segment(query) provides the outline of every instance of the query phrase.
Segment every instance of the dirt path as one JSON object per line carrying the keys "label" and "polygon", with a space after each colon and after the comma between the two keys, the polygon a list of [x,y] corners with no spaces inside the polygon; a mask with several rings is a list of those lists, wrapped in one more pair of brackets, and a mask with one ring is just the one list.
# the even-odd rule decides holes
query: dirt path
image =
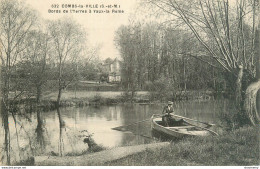
{"label": "dirt path", "polygon": [[101,165],[107,162],[119,159],[135,154],[145,151],[147,149],[154,150],[168,145],[171,143],[165,142],[161,143],[156,143],[140,145],[134,146],[120,147],[95,153],[81,156],[67,156],[63,157],[49,156],[51,157],[45,156],[36,156],[35,159],[35,165],[38,166],[47,166],[45,165],[52,166],[80,166],[97,165]]}

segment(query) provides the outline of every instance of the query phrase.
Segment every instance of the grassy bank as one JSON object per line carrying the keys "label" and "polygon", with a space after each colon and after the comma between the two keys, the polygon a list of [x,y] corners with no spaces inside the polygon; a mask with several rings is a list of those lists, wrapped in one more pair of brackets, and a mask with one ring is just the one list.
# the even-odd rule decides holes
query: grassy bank
{"label": "grassy bank", "polygon": [[[62,94],[61,100],[77,99],[84,100],[91,100],[96,98],[97,97],[103,98],[106,99],[110,98],[111,99],[122,99],[123,96],[124,98],[124,92],[120,91],[75,91],[64,91]],[[43,99],[56,100],[57,98],[58,92],[48,92],[50,93],[46,93],[43,95]],[[139,91],[141,92],[136,92],[136,97],[139,98],[147,98],[149,94],[149,92],[143,91]]]}
{"label": "grassy bank", "polygon": [[128,166],[156,165],[163,166],[189,166],[193,165],[206,166],[230,166],[228,165],[236,166],[240,166],[259,165],[259,128],[257,127],[254,128],[250,127],[245,127],[237,130],[233,132],[225,132],[218,136],[195,138],[188,138],[172,144],[157,151],[147,151],[134,155],[115,161],[107,163],[106,165],[119,166],[125,165]]}
{"label": "grassy bank", "polygon": [[[79,91],[75,91],[67,90],[69,91],[65,91],[62,93],[61,102],[61,106],[69,105],[67,106],[75,105],[82,106],[87,105],[100,104],[104,105],[108,104],[125,103],[131,102],[138,103],[152,103],[165,102],[169,100],[172,100],[174,98],[168,98],[160,96],[156,92],[140,91],[136,91],[132,97],[132,92],[116,91]],[[207,100],[211,98],[212,93],[208,91],[188,91],[185,93],[179,94],[180,97],[179,97],[174,100],[189,100],[200,99],[204,100],[205,99]],[[47,92],[43,95],[42,100],[55,101],[56,101],[58,93],[56,92]]]}
{"label": "grassy bank", "polygon": [[[111,105],[121,103],[131,103],[129,102],[138,103],[150,103],[149,97],[149,92],[142,91],[138,92],[136,92],[135,97],[131,100],[128,95],[125,94],[125,92],[117,91],[75,91],[64,91],[61,98],[60,103],[60,107],[80,107],[92,105]],[[41,102],[39,106],[41,107],[43,111],[47,111],[56,109],[56,102],[58,93],[56,92],[45,92],[41,98]],[[15,113],[19,107],[23,109],[25,108],[30,112],[36,108],[36,100],[35,96],[30,98],[23,98],[23,99],[10,102],[11,104],[12,102],[12,109],[13,109]]]}
{"label": "grassy bank", "polygon": [[[108,105],[122,103],[130,102],[130,99],[126,96],[124,92],[116,91],[77,91],[76,93],[73,91],[65,91],[62,95],[61,99],[60,104],[61,107],[70,106],[76,106],[78,107],[90,105]],[[42,106],[46,105],[55,104],[57,97],[58,93],[56,92],[52,92],[48,93],[44,93],[42,100]],[[134,99],[131,101],[135,102],[139,102],[143,103],[145,102],[149,102],[148,98],[149,94],[148,92],[137,92]]]}
{"label": "grassy bank", "polygon": [[[67,90],[62,93],[60,104],[60,107],[73,107],[71,106],[79,107],[91,105],[109,105],[121,103],[131,103],[150,104],[166,102],[174,98],[169,97],[165,97],[159,96],[157,92],[140,91],[136,91],[132,96],[132,92],[120,91],[85,91],[87,90],[77,91]],[[56,103],[58,92],[48,91],[43,93],[40,106],[46,111],[56,109]],[[207,100],[212,98],[211,95],[213,93],[206,91],[202,92],[202,91],[190,91],[179,95],[183,97],[175,98],[175,101],[180,100],[192,100],[196,99],[203,100]],[[31,110],[35,108],[36,99],[34,95],[29,97],[22,97],[22,99],[16,99],[15,101],[11,101],[13,108],[15,109],[18,107],[15,105],[25,105],[26,109]],[[10,96],[13,97],[15,96]]]}

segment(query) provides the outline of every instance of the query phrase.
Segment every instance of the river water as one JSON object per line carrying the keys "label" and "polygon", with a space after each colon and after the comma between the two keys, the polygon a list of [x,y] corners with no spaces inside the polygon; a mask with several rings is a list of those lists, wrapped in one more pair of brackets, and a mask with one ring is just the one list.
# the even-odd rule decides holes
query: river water
{"label": "river water", "polygon": [[[133,125],[128,126],[126,131],[122,131],[112,130],[112,128],[127,125],[139,121],[145,120],[150,118],[152,114],[161,114],[164,104],[145,105],[135,104],[121,104],[123,105],[100,106],[96,106],[60,108],[60,114],[65,124],[63,128],[60,129],[58,111],[41,112],[43,123],[44,132],[40,134],[36,132],[37,124],[37,113],[28,114],[28,118],[16,116],[16,127],[13,119],[11,116],[9,122],[11,137],[12,153],[16,153],[18,149],[25,151],[33,150],[39,154],[36,155],[48,154],[52,151],[58,153],[60,148],[62,143],[64,154],[73,153],[80,153],[88,148],[87,144],[83,144],[84,135],[91,134],[93,139],[97,144],[102,145],[107,148],[129,145],[148,143],[153,140],[149,137],[151,134],[149,120]],[[230,111],[230,106],[226,100],[210,100],[206,101],[192,101],[178,102],[174,103],[175,114],[211,123],[219,123],[219,116],[221,113]],[[0,146],[2,148],[4,140],[3,126],[1,130]],[[41,149],[40,153],[36,150]]]}

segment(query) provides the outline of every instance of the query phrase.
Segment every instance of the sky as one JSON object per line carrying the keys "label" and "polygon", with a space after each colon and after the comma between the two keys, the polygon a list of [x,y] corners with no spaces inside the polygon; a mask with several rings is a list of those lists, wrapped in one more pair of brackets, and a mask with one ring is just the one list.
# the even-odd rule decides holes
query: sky
{"label": "sky", "polygon": [[[115,31],[122,25],[126,25],[128,22],[129,16],[133,15],[137,6],[137,0],[21,0],[28,4],[34,9],[37,10],[42,18],[50,20],[56,19],[65,16],[71,16],[80,24],[86,29],[88,42],[91,43],[88,45],[92,46],[101,45],[100,54],[101,59],[120,57],[119,52],[114,43]],[[62,8],[62,4],[73,4],[82,5],[84,6],[83,10],[92,8],[86,8],[86,5],[100,5],[104,4],[105,6],[110,5],[116,5],[114,4],[120,5],[120,9],[125,11],[119,14],[120,13],[114,14],[116,13],[93,13],[93,7],[92,9],[92,13],[80,13],[74,14],[70,13],[66,14],[60,13],[49,13],[47,10],[56,8],[52,8],[52,5],[58,5],[59,7],[58,9],[62,11],[65,9],[76,9],[74,8]],[[111,8],[104,8],[106,9],[110,9],[111,12]]]}

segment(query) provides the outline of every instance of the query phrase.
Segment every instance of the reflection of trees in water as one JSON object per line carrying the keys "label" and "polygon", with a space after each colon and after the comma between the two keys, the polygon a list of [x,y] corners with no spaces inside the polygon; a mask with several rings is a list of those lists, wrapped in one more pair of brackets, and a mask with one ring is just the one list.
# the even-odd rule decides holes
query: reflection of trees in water
{"label": "reflection of trees in water", "polygon": [[62,118],[59,107],[57,109],[57,112],[59,120],[59,126],[60,128],[59,132],[60,130],[59,137],[59,147],[58,145],[59,155],[62,156],[63,156],[64,148],[64,141],[63,136],[64,138],[64,132],[62,132],[66,130],[65,126],[65,122]]}
{"label": "reflection of trees in water", "polygon": [[[145,144],[149,143],[153,140],[150,128],[150,122],[149,120],[152,114],[156,114],[161,113],[161,111],[160,106],[147,105],[143,105],[129,104],[130,105],[125,105],[121,107],[121,113],[122,125],[130,125],[125,128],[130,132],[129,134],[125,133],[122,137],[122,141],[123,145],[128,145]],[[140,121],[144,122],[137,123],[135,123],[139,121]],[[146,121],[142,120],[148,120]]]}
{"label": "reflection of trees in water", "polygon": [[11,106],[13,105],[7,107],[9,108],[8,110],[6,105],[1,105],[1,112],[4,112],[3,111],[7,112],[7,114],[3,113],[1,113],[2,117],[2,121],[4,129],[5,134],[3,139],[4,143],[3,149],[1,151],[1,161],[0,163],[10,165],[14,163],[23,162],[28,161],[32,159],[31,157],[35,155],[35,152],[34,139],[31,138],[34,136],[34,131],[33,133],[30,129],[32,128],[26,129],[26,126],[31,126],[32,124],[31,117],[27,114],[32,113],[26,110],[19,107],[16,107],[15,111],[14,112]]}
{"label": "reflection of trees in water", "polygon": [[45,134],[47,131],[45,130],[47,130],[45,126],[45,123],[42,117],[42,113],[40,109],[37,109],[37,127],[35,131],[36,133],[36,140],[39,145],[40,145],[40,152],[43,153],[45,151],[46,147],[46,141]]}
{"label": "reflection of trees in water", "polygon": [[[10,165],[10,152],[11,148],[10,143],[10,137],[9,124],[8,115],[8,111],[6,107],[6,102],[5,104],[4,99],[2,99],[1,109],[2,121],[4,128],[4,149],[6,156],[7,164]],[[3,160],[2,158],[1,161]]]}
{"label": "reflection of trees in water", "polygon": [[[82,137],[91,139],[89,140],[90,142],[88,143],[95,145],[95,144],[91,138],[90,133],[86,130],[79,131],[75,125],[77,122],[73,120],[75,123],[74,125],[71,120],[67,118],[68,117],[66,113],[64,115],[63,109],[58,108],[56,109],[57,113],[59,122],[59,129],[58,148],[58,154],[53,152],[54,151],[50,152],[54,155],[64,156],[67,155],[80,154],[85,151],[87,151],[84,149],[88,147],[84,144]],[[75,112],[76,111],[72,109],[69,113],[72,114],[71,111]],[[66,123],[65,124],[64,117],[66,117],[66,121]],[[73,118],[76,118],[74,115]]]}
{"label": "reflection of trees in water", "polygon": [[120,107],[116,106],[108,106],[106,109],[108,110],[104,111],[106,113],[104,114],[106,119],[109,121],[116,120],[114,121],[118,120],[118,115],[120,118],[120,114],[121,110],[120,112]]}
{"label": "reflection of trees in water", "polygon": [[[45,154],[46,155],[50,155],[54,150],[56,155],[64,156],[70,154],[79,154],[88,149],[88,146],[83,141],[85,137],[79,137],[79,135],[87,135],[87,133],[80,133],[84,130],[91,129],[90,132],[95,132],[95,124],[95,119],[104,120],[108,128],[113,125],[115,126],[126,125],[149,118],[151,114],[161,112],[163,105],[120,105],[118,106],[103,106],[100,108],[91,107],[77,108],[61,108],[55,111],[45,112],[38,111],[32,114],[31,120],[28,119],[29,115],[29,112],[21,112],[21,115],[16,113],[17,123],[17,130],[19,137],[19,141],[16,138],[14,125],[10,124],[11,140],[11,157],[12,161],[15,160],[25,159],[29,156]],[[140,123],[127,127],[128,132],[118,134],[117,132],[111,132],[112,136],[116,136],[118,138],[112,140],[118,145],[123,145],[147,143],[152,140],[143,136],[150,136],[150,124],[148,120],[144,123]],[[224,103],[219,101],[218,105],[213,105],[217,102],[184,102],[186,103],[178,102],[176,108],[176,114],[184,115],[186,110],[187,116],[195,117],[199,120],[204,121],[203,118],[209,118],[214,115],[208,110],[213,110],[217,112],[219,110],[219,106],[225,107]],[[98,137],[94,137],[99,144],[99,133],[95,133]],[[2,152],[5,156],[5,162],[6,160],[6,154],[3,147]],[[105,141],[101,139],[100,143],[108,142],[107,137]],[[95,114],[99,114],[102,119],[97,118]],[[21,158],[18,157],[19,153],[18,148],[21,152]],[[11,117],[9,115],[9,121],[13,122]],[[45,121],[53,123],[50,126]],[[112,122],[107,122],[108,118],[112,120]],[[91,112],[95,118],[90,117]],[[0,139],[4,142],[4,137]],[[20,141],[20,146],[16,143]],[[92,124],[85,124],[89,122]],[[2,131],[3,135],[4,136],[4,132]],[[89,128],[87,127],[93,125]]]}
{"label": "reflection of trees in water", "polygon": [[[81,111],[87,112],[85,113],[81,113],[79,114],[80,118],[96,117],[99,118],[107,118],[105,119],[109,121],[113,120],[117,120],[120,119],[120,113],[122,112],[121,107],[122,106],[89,106],[87,107],[83,107]],[[74,109],[73,111],[75,111]]]}

